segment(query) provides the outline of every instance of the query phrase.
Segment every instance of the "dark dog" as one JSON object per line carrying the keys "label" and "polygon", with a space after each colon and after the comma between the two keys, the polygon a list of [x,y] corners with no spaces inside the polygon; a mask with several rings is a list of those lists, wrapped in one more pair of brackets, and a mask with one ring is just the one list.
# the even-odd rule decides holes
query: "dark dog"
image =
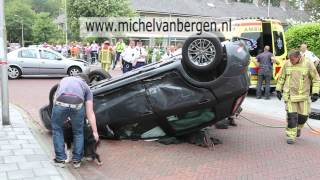
{"label": "dark dog", "polygon": [[[99,144],[99,142],[96,142],[94,138],[92,130],[88,123],[85,123],[84,128],[84,158],[89,161],[92,161],[96,160],[96,162],[98,165],[102,165],[102,162],[100,158],[99,154],[97,154],[97,148]],[[70,162],[70,158],[72,154],[71,148],[72,148],[73,139],[72,126],[69,118],[64,124],[64,139],[67,149],[67,162]]]}

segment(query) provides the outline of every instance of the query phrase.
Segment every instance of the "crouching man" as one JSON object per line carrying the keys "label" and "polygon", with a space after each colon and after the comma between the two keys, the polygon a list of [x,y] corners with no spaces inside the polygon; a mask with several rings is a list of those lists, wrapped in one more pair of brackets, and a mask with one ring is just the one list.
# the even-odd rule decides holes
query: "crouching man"
{"label": "crouching man", "polygon": [[52,127],[53,141],[55,153],[55,157],[54,162],[56,166],[63,167],[65,166],[65,161],[67,158],[65,151],[64,136],[63,132],[64,122],[67,118],[71,119],[72,128],[73,136],[73,144],[72,161],[75,168],[79,168],[81,164],[81,160],[83,155],[84,143],[84,131],[83,133],[85,117],[87,117],[92,128],[93,134],[97,143],[99,139],[99,136],[97,131],[96,120],[95,115],[93,109],[93,95],[88,85],[89,79],[86,74],[81,73],[76,76],[72,77],[66,77],[62,79],[55,94],[54,99],[54,103],[52,111],[51,122]]}

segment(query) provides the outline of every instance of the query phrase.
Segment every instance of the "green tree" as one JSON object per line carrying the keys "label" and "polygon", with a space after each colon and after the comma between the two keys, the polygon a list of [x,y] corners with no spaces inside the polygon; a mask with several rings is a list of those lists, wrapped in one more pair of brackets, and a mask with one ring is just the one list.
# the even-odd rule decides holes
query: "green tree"
{"label": "green tree", "polygon": [[24,37],[25,41],[32,41],[32,25],[35,18],[35,13],[32,9],[31,5],[30,0],[6,0],[5,3],[5,18],[6,22],[7,38],[9,42],[20,42],[21,44],[21,34],[22,22],[24,26]]}
{"label": "green tree", "polygon": [[67,4],[68,10],[68,24],[70,28],[71,34],[71,38],[74,39],[79,39],[79,25],[78,21],[79,17],[117,17],[122,16],[127,17],[132,16],[134,15],[134,11],[129,7],[129,3],[128,0],[74,0],[68,0],[68,6]]}
{"label": "green tree", "polygon": [[312,20],[316,21],[320,21],[320,0],[308,0],[306,4],[305,5],[305,11],[309,12],[311,15]]}
{"label": "green tree", "polygon": [[57,25],[53,23],[53,19],[50,17],[49,13],[40,13],[36,15],[36,18],[34,23],[32,27],[32,33],[34,40],[36,43],[45,42],[53,42],[61,40],[63,37],[63,33],[62,31],[58,29]]}
{"label": "green tree", "polygon": [[320,57],[320,23],[310,23],[306,24],[303,24],[291,27],[286,33],[287,46],[289,50],[291,49],[298,48],[302,43],[306,43],[308,45],[308,49],[313,52],[319,57]]}
{"label": "green tree", "polygon": [[53,16],[57,16],[59,15],[59,11],[62,10],[63,4],[61,0],[32,0],[32,9],[37,13],[44,12],[51,13],[49,14]]}

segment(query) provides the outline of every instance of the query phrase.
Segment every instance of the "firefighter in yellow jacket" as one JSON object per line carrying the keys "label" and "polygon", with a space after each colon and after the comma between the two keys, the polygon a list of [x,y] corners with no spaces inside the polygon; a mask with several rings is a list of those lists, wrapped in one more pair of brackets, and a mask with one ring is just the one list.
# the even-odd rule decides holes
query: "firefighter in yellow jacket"
{"label": "firefighter in yellow jacket", "polygon": [[102,69],[103,69],[108,72],[110,67],[112,63],[112,47],[110,45],[109,41],[105,41],[99,53],[99,61],[100,59]]}
{"label": "firefighter in yellow jacket", "polygon": [[306,122],[310,111],[310,104],[309,97],[311,88],[311,101],[314,102],[318,100],[319,94],[319,76],[315,67],[313,63],[308,59],[301,56],[299,51],[293,50],[289,54],[289,61],[286,61],[282,68],[278,82],[276,88],[277,96],[280,101],[283,96],[286,105],[287,117],[287,126],[286,130],[287,138],[287,143],[291,144],[295,143],[296,137],[300,137],[301,130]]}

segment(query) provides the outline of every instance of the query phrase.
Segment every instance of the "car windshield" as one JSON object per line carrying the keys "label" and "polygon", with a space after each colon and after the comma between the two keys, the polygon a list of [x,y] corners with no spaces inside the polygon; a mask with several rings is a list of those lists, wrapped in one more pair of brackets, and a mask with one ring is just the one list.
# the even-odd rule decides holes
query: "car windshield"
{"label": "car windshield", "polygon": [[241,37],[245,38],[250,39],[252,43],[247,43],[250,55],[254,57],[258,55],[262,49],[261,44],[261,42],[262,32],[245,32],[247,33],[243,33],[242,32]]}

